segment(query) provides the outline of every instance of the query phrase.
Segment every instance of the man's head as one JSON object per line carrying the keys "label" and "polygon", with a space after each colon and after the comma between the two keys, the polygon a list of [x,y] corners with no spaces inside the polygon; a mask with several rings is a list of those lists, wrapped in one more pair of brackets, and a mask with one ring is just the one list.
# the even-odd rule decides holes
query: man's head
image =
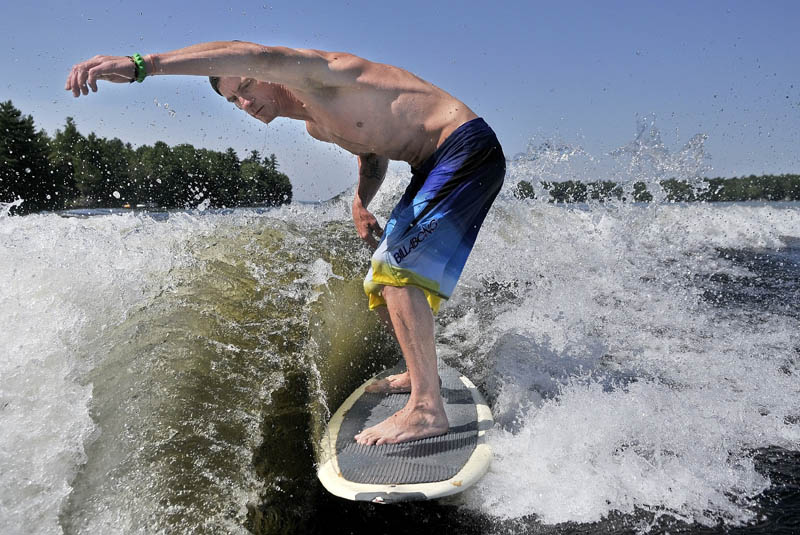
{"label": "man's head", "polygon": [[265,123],[271,122],[275,117],[280,116],[280,106],[284,90],[281,85],[256,80],[252,78],[228,77],[215,77],[211,76],[209,81],[213,89],[224,98],[257,119]]}

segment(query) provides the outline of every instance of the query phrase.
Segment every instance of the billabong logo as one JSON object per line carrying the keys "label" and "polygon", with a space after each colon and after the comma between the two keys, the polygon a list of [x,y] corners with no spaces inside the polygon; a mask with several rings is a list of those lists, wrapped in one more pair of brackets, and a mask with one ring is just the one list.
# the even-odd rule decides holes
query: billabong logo
{"label": "billabong logo", "polygon": [[410,239],[408,244],[400,247],[397,251],[393,253],[393,256],[398,265],[402,260],[416,248],[431,234],[435,231],[438,226],[438,222],[436,219],[432,219],[431,221],[420,226],[420,231]]}

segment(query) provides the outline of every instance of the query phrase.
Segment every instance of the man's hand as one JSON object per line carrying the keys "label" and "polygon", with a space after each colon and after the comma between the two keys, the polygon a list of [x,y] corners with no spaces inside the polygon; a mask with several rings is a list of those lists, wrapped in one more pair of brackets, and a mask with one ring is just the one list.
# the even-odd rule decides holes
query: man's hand
{"label": "man's hand", "polygon": [[375,236],[382,237],[383,230],[372,213],[367,210],[368,205],[379,188],[385,176],[389,162],[388,158],[371,153],[358,155],[359,173],[359,181],[352,207],[352,211],[355,224],[359,237],[370,245],[373,250],[377,248],[378,242]]}
{"label": "man's hand", "polygon": [[109,56],[98,56],[74,65],[67,79],[65,89],[72,92],[74,97],[78,97],[82,94],[88,95],[90,87],[93,92],[97,92],[97,80],[103,80],[115,83],[127,83],[134,79],[135,70],[133,61],[129,57]]}
{"label": "man's hand", "polygon": [[375,237],[379,238],[383,235],[383,230],[374,215],[365,208],[357,200],[353,202],[352,212],[357,232],[360,238],[369,244],[374,251],[378,246],[378,241]]}

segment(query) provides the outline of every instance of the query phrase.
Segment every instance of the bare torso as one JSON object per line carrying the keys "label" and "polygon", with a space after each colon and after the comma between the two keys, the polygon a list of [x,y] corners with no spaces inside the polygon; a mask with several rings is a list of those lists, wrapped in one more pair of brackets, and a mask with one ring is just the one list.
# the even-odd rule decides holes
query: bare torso
{"label": "bare torso", "polygon": [[314,138],[336,144],[354,154],[373,153],[416,166],[424,162],[449,135],[462,124],[477,117],[465,104],[433,85],[402,69],[393,66],[375,63],[347,54],[322,52],[334,66],[337,61],[346,62],[345,69],[360,69],[355,83],[341,87],[288,88],[305,106],[305,110],[311,119],[306,121],[307,131]]}

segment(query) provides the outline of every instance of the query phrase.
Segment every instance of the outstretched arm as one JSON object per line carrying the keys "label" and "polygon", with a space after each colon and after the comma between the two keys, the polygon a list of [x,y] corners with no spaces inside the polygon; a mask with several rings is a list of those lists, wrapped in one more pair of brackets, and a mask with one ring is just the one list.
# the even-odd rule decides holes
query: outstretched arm
{"label": "outstretched arm", "polygon": [[[270,47],[241,41],[220,41],[194,45],[173,51],[144,56],[147,75],[171,75],[228,76],[247,77],[284,84],[289,87],[310,90],[323,87],[340,87],[353,84],[368,62],[349,54],[280,47]],[[128,82],[133,78],[134,64],[129,58],[122,56],[97,56],[75,65],[68,76],[65,89],[72,91],[74,96],[87,95],[90,90],[97,91],[97,81]]]}
{"label": "outstretched arm", "polygon": [[383,231],[373,214],[366,209],[368,205],[374,197],[385,177],[389,162],[388,158],[374,154],[358,155],[359,169],[359,178],[358,185],[352,206],[352,211],[355,224],[359,237],[366,242],[374,249],[378,247],[378,242],[374,234],[380,237]]}

